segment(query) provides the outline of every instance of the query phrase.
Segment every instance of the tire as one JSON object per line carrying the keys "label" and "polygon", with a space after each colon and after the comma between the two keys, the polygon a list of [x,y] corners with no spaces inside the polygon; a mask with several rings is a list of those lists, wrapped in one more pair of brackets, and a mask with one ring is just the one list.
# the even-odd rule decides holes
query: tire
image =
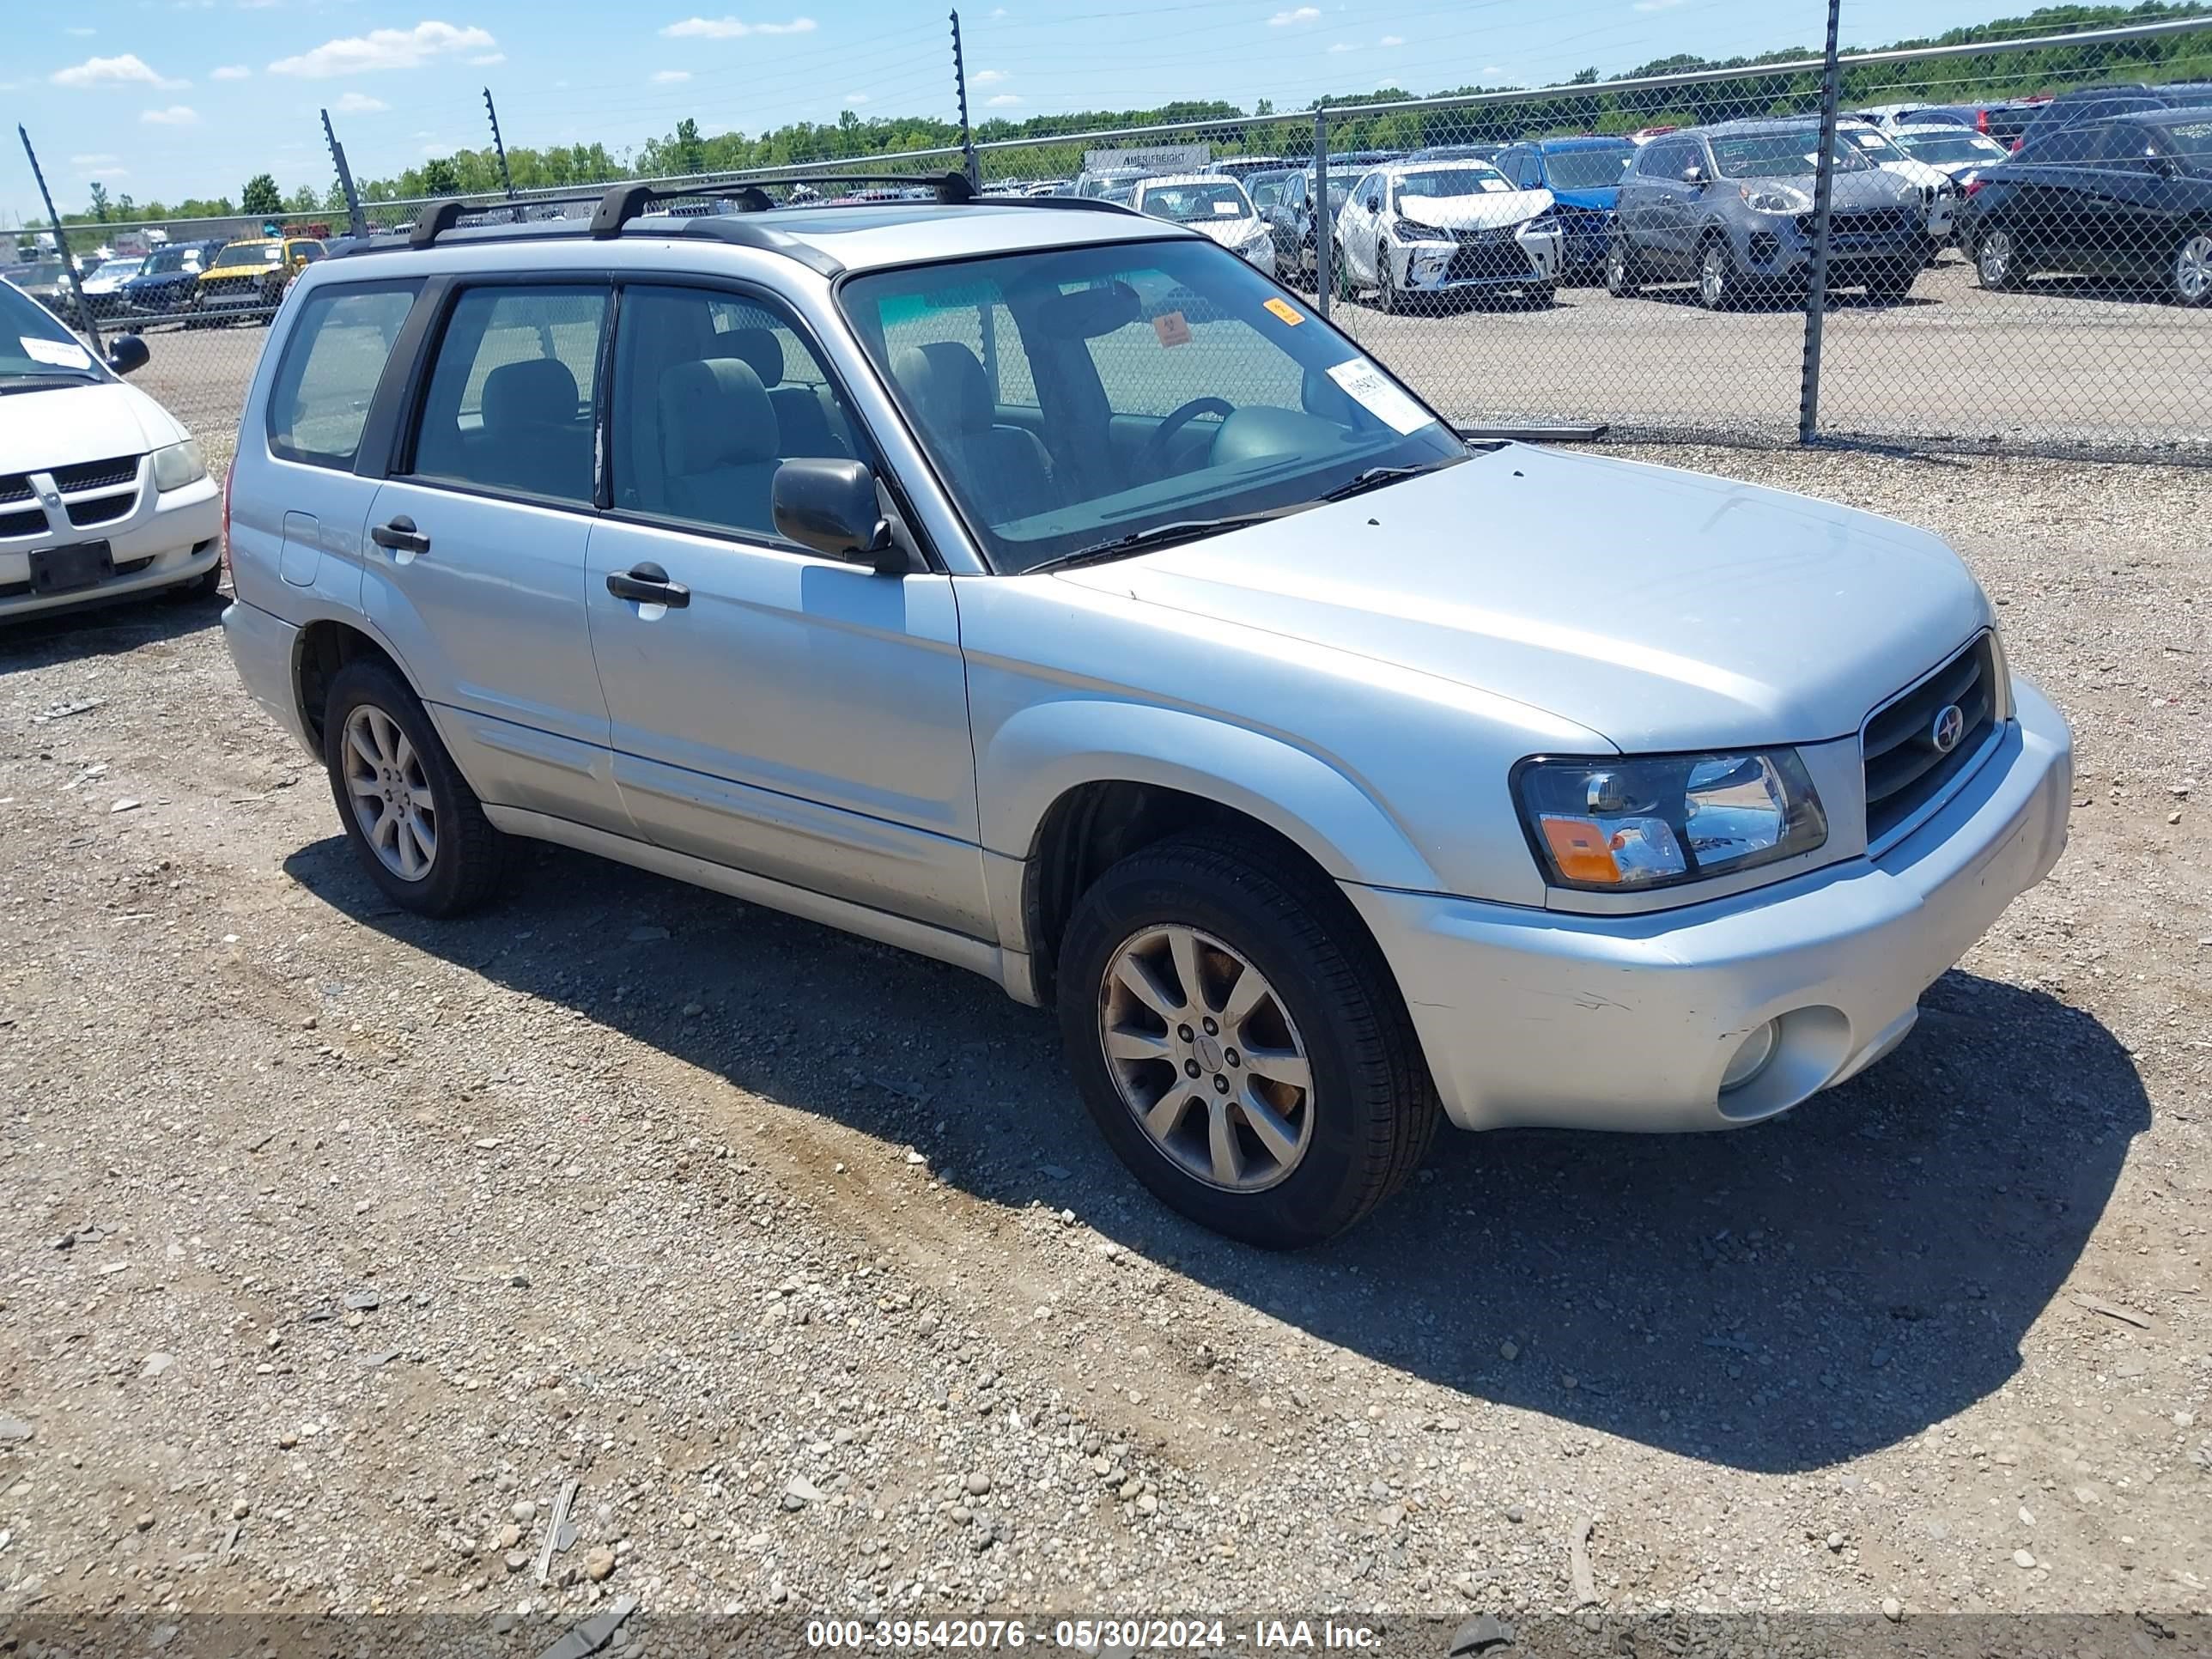
{"label": "tire", "polygon": [[222,565],[219,560],[204,573],[167,590],[167,597],[175,602],[186,605],[211,602],[219,596]]}
{"label": "tire", "polygon": [[1708,311],[1717,312],[1732,308],[1737,298],[1738,285],[1732,250],[1724,237],[1711,236],[1700,247],[1696,289],[1699,305]]}
{"label": "tire", "polygon": [[2187,237],[2177,250],[2169,271],[2169,293],[2176,304],[2186,307],[2202,307],[2212,302],[2212,229],[2199,228]]}
{"label": "tire", "polygon": [[1908,299],[1921,267],[1900,263],[1896,266],[1876,270],[1866,283],[1866,292],[1870,301],[1885,304],[1898,304]]}
{"label": "tire", "polygon": [[2011,291],[2020,287],[2022,273],[2019,246],[2011,232],[2001,226],[1988,228],[1977,236],[1972,251],[1978,281],[1982,289],[1995,291]]}
{"label": "tire", "polygon": [[[1070,1064],[1091,1115],[1115,1152],[1159,1200],[1199,1224],[1257,1246],[1284,1250],[1316,1244],[1352,1227],[1398,1188],[1418,1165],[1434,1134],[1441,1108],[1388,965],[1342,894],[1248,836],[1212,832],[1175,837],[1139,851],[1109,869],[1079,901],[1059,953],[1059,1015]],[[1152,960],[1176,983],[1175,994],[1152,993],[1171,1014],[1188,1004],[1173,930],[1182,930],[1205,985],[1194,1008],[1223,1017],[1213,1033],[1170,1021],[1137,998],[1116,965]],[[1232,992],[1255,969],[1265,989],[1241,1018],[1231,1018]],[[1302,1052],[1306,1081],[1301,1087],[1273,1074]],[[1246,1101],[1265,1107],[1273,1139],[1262,1139]],[[1139,1119],[1165,1109],[1170,1120],[1161,1139]],[[1124,1045],[1118,1058],[1108,1055],[1109,1021]]]}
{"label": "tire", "polygon": [[1624,238],[1616,237],[1609,242],[1604,264],[1603,283],[1607,293],[1614,298],[1635,297],[1640,290],[1640,271],[1635,254]]}
{"label": "tire", "polygon": [[1553,307],[1556,304],[1557,283],[1540,283],[1530,286],[1525,292],[1524,302],[1528,308],[1541,310]]}
{"label": "tire", "polygon": [[1406,309],[1407,296],[1396,288],[1387,248],[1377,248],[1377,283],[1376,303],[1379,309],[1387,313],[1396,313]]}
{"label": "tire", "polygon": [[[392,666],[374,659],[358,658],[332,677],[324,711],[324,750],[334,801],[348,838],[371,878],[394,903],[419,915],[441,917],[459,915],[481,903],[498,884],[506,838],[486,820],[477,798],[456,769],[419,701]],[[419,804],[427,791],[432,845],[418,874],[408,876],[378,850],[356,811],[349,750],[357,715],[373,727],[379,719],[405,744],[391,744],[398,764],[374,767],[362,799],[375,811],[377,774],[400,794],[383,796],[388,805]],[[394,813],[393,842],[422,852],[420,842],[398,819],[422,816],[419,807],[414,813]]]}

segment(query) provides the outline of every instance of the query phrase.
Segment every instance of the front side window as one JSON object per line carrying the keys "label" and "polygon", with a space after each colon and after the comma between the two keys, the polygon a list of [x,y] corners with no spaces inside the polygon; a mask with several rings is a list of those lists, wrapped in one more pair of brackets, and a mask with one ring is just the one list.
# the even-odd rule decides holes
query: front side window
{"label": "front side window", "polygon": [[2162,149],[2194,168],[2201,170],[2212,165],[2212,120],[2196,120],[2169,125],[2162,130]]}
{"label": "front side window", "polygon": [[[1465,445],[1376,363],[1236,256],[1207,241],[1178,240],[1048,250],[862,275],[839,288],[840,304],[994,569],[1012,574],[1165,524],[1298,508],[1376,466],[1429,468],[1466,457]],[[1023,348],[1039,400],[1032,411],[995,400],[975,341],[984,311],[1006,317]]]}
{"label": "front side window", "polygon": [[612,503],[617,508],[775,540],[770,493],[775,471],[787,459],[866,459],[856,425],[811,345],[781,313],[749,298],[706,289],[636,286],[624,288],[616,342],[611,412]]}
{"label": "front side window", "polygon": [[595,477],[593,404],[596,372],[610,301],[607,289],[595,285],[471,288],[461,294],[448,319],[423,400],[412,471],[422,478],[585,504],[593,500]]}
{"label": "front side window", "polygon": [[353,466],[371,404],[398,333],[421,284],[412,280],[372,284],[322,287],[306,300],[287,341],[271,387],[267,412],[270,451],[282,459],[343,471]]}

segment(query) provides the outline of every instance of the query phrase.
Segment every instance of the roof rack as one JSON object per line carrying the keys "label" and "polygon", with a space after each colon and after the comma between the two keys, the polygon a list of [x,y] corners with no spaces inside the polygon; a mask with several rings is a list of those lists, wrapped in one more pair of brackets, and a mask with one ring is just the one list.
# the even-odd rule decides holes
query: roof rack
{"label": "roof rack", "polygon": [[[618,236],[623,226],[661,202],[706,196],[728,198],[740,212],[765,211],[777,204],[757,183],[747,183],[726,191],[711,189],[658,189],[641,183],[612,185],[599,198],[591,220],[591,234],[599,240]],[[939,204],[961,204],[974,199],[975,193],[965,174],[950,172],[934,175],[839,173],[812,177],[786,177],[766,182],[780,184],[880,184],[931,188]]]}

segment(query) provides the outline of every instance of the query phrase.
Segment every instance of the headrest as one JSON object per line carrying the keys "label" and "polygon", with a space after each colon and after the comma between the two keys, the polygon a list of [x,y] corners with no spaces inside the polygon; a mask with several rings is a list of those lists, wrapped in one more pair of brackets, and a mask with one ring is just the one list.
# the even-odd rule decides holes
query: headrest
{"label": "headrest", "polygon": [[994,422],[989,392],[982,365],[969,349],[957,342],[940,342],[898,350],[892,362],[893,374],[912,398],[923,423],[943,434],[964,435],[988,432]]}
{"label": "headrest", "polygon": [[750,367],[764,387],[774,387],[784,380],[784,349],[774,333],[766,328],[755,326],[732,330],[715,336],[712,356],[737,359]]}
{"label": "headrest", "polygon": [[577,416],[580,388],[573,374],[559,359],[546,357],[507,363],[492,370],[483,383],[480,409],[485,429],[496,430],[516,425],[574,424]]}
{"label": "headrest", "polygon": [[756,464],[776,458],[780,435],[772,404],[752,368],[734,359],[708,359],[675,365],[661,375],[658,394],[663,454],[667,472],[672,476],[689,476],[725,465]]}

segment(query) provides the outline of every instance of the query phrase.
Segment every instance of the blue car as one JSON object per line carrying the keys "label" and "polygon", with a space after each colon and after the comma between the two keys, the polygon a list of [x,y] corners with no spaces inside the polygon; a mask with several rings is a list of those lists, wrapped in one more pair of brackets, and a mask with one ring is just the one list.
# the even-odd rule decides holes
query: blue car
{"label": "blue car", "polygon": [[222,238],[215,240],[168,244],[153,251],[139,275],[123,283],[121,293],[125,308],[136,314],[178,313],[191,307],[199,273],[226,243]]}
{"label": "blue car", "polygon": [[1498,155],[1494,164],[1521,189],[1548,189],[1553,195],[1565,236],[1565,274],[1589,276],[1603,264],[1622,177],[1637,149],[1626,138],[1591,136],[1538,139],[1511,145]]}

